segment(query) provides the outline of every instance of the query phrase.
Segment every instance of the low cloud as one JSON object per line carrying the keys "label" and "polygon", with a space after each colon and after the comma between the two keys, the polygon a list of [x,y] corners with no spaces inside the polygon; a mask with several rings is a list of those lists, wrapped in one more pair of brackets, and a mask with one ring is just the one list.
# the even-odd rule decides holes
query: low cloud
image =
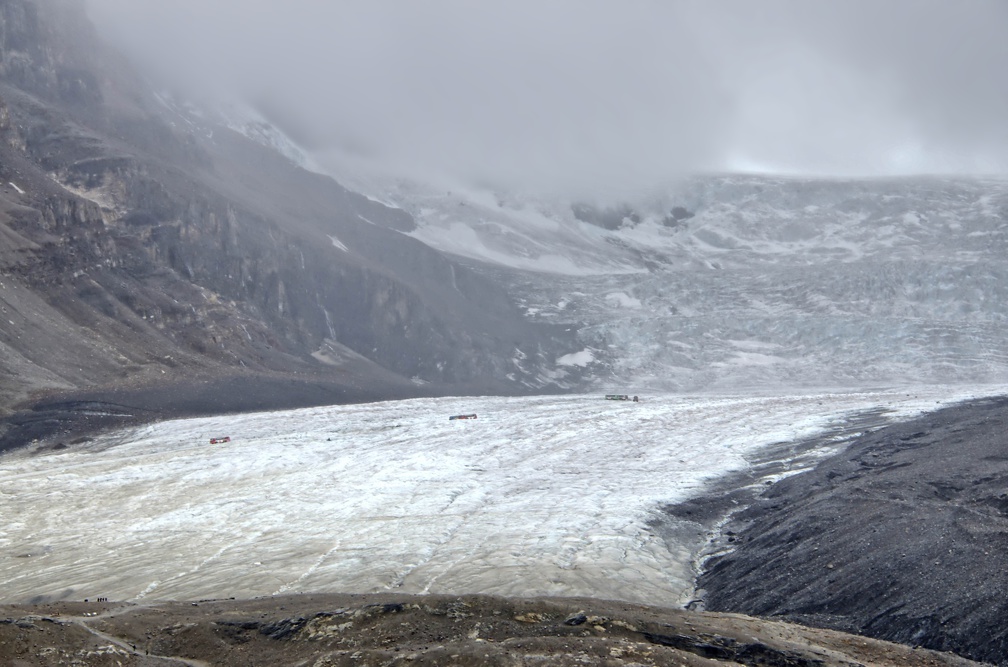
{"label": "low cloud", "polygon": [[689,2],[569,0],[481,3],[441,0],[419,3],[238,0],[86,0],[99,30],[155,79],[197,98],[239,99],[254,105],[325,164],[379,164],[398,170],[513,188],[579,193],[640,189],[698,170],[746,169],[820,174],[869,175],[927,172],[1008,172],[1008,5],[998,0],[953,3],[922,0],[803,2],[797,0]]}

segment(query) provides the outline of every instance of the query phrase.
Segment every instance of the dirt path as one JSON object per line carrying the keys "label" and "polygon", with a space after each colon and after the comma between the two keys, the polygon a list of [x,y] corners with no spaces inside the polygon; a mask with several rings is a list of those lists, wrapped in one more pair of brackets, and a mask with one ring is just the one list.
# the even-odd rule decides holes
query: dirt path
{"label": "dirt path", "polygon": [[135,644],[92,627],[88,624],[89,620],[114,617],[117,611],[108,611],[93,617],[72,616],[62,618],[63,622],[73,623],[83,628],[96,637],[108,642],[137,657],[141,656],[148,662],[152,661],[161,662],[171,665],[184,665],[188,667],[211,667],[211,663],[174,656],[151,655],[149,651],[139,649]]}

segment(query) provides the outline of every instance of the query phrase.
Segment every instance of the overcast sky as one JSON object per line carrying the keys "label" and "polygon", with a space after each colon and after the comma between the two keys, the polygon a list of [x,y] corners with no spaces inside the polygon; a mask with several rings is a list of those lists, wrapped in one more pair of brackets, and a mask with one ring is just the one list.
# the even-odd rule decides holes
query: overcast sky
{"label": "overcast sky", "polygon": [[369,161],[405,170],[517,188],[587,192],[600,188],[638,188],[697,170],[737,170],[850,175],[938,172],[1008,173],[1008,0],[484,0],[358,0],[85,0],[100,31],[156,79],[192,95],[242,99],[251,103],[326,164]]}

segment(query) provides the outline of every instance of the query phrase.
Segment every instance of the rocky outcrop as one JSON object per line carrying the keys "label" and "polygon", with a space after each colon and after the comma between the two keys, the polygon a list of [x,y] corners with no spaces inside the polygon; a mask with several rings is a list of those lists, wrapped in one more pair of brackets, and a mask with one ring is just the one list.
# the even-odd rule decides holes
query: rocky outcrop
{"label": "rocky outcrop", "polygon": [[86,19],[84,4],[73,0],[47,0],[43,3],[29,0],[3,0],[0,4],[0,79],[22,90],[50,101],[73,105],[79,108],[97,109],[103,103],[99,84],[101,73],[96,68],[103,50],[95,38],[93,29]]}

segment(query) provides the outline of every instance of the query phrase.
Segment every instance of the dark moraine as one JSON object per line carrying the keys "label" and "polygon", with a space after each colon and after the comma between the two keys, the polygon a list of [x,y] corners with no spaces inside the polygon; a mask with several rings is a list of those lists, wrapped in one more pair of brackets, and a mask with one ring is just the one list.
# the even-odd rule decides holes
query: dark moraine
{"label": "dark moraine", "polygon": [[956,653],[977,660],[1008,664],[1008,397],[978,400],[942,409],[907,422],[881,428],[857,438],[844,451],[807,472],[784,479],[768,488],[749,508],[734,515],[721,534],[730,536],[732,552],[711,559],[699,582],[708,610],[739,612],[843,630],[902,643]]}

